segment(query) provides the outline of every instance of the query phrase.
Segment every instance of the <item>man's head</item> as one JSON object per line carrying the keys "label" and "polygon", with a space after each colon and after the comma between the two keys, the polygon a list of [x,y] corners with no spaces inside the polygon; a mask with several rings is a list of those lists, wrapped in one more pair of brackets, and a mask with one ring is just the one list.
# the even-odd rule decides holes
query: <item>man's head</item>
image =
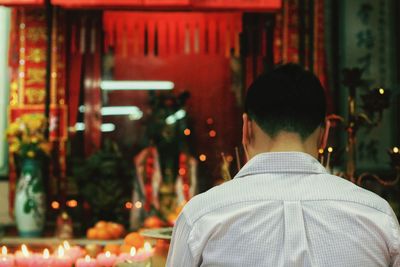
{"label": "man's head", "polygon": [[244,123],[243,128],[243,143],[249,149],[249,153],[253,156],[261,152],[276,151],[300,151],[315,155],[321,134],[321,127],[325,123],[326,107],[326,101],[323,88],[318,78],[311,72],[303,69],[301,66],[293,64],[286,64],[278,67],[269,72],[262,75],[255,80],[248,90],[245,105],[245,113],[243,116]]}

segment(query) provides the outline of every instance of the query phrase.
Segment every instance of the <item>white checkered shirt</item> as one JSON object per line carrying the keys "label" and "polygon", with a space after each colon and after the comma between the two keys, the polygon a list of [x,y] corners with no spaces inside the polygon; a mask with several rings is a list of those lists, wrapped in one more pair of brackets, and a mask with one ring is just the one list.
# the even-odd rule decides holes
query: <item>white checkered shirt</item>
{"label": "white checkered shirt", "polygon": [[399,224],[391,208],[385,200],[373,193],[357,186],[342,178],[330,175],[319,162],[308,154],[296,152],[262,153],[249,161],[232,181],[227,182],[193,198],[184,208],[175,226],[167,262],[167,266],[173,267],[210,266],[244,267],[263,266],[336,266],[345,267],[400,266]]}

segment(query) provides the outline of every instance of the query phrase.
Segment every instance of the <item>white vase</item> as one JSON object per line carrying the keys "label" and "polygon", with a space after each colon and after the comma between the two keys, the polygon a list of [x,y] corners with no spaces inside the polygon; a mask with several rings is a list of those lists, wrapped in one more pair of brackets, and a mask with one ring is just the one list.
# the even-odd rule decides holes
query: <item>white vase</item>
{"label": "white vase", "polygon": [[15,205],[14,209],[16,222],[18,231],[21,237],[37,237],[42,234],[45,222],[46,205],[45,200],[45,195],[41,171],[41,166],[39,161],[32,159],[25,159],[22,163],[21,173],[17,185],[15,199]]}

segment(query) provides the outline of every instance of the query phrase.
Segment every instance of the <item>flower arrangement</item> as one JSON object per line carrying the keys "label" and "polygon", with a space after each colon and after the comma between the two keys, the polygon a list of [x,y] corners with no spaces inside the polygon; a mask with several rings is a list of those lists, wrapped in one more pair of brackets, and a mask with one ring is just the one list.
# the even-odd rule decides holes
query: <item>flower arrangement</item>
{"label": "flower arrangement", "polygon": [[47,156],[51,153],[51,144],[46,140],[45,136],[45,132],[47,125],[47,121],[46,117],[42,114],[25,114],[20,117],[14,122],[10,124],[7,130],[7,139],[9,143],[9,148],[10,152],[16,155],[21,159],[26,158],[35,158]]}

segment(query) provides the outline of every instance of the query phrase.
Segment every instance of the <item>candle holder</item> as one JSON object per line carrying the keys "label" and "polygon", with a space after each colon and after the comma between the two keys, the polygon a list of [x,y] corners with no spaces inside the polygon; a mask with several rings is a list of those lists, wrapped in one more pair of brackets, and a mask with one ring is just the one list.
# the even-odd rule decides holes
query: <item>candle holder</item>
{"label": "candle holder", "polygon": [[346,170],[343,177],[360,186],[365,178],[371,178],[375,180],[380,184],[384,186],[393,186],[399,182],[400,178],[400,156],[399,149],[396,147],[389,151],[392,164],[396,172],[395,178],[390,181],[383,180],[376,174],[366,172],[356,177],[356,150],[357,138],[356,138],[358,130],[363,127],[372,128],[377,126],[382,120],[383,115],[383,110],[389,107],[391,92],[381,87],[368,90],[365,94],[361,95],[361,99],[362,103],[361,108],[361,112],[356,112],[356,94],[357,88],[368,88],[368,82],[362,79],[362,70],[358,68],[343,69],[343,79],[342,84],[349,88],[348,105],[348,116],[346,120],[342,117],[333,114],[327,117],[328,125],[336,124],[338,122],[344,123],[347,134],[347,140],[346,149],[347,155]]}

